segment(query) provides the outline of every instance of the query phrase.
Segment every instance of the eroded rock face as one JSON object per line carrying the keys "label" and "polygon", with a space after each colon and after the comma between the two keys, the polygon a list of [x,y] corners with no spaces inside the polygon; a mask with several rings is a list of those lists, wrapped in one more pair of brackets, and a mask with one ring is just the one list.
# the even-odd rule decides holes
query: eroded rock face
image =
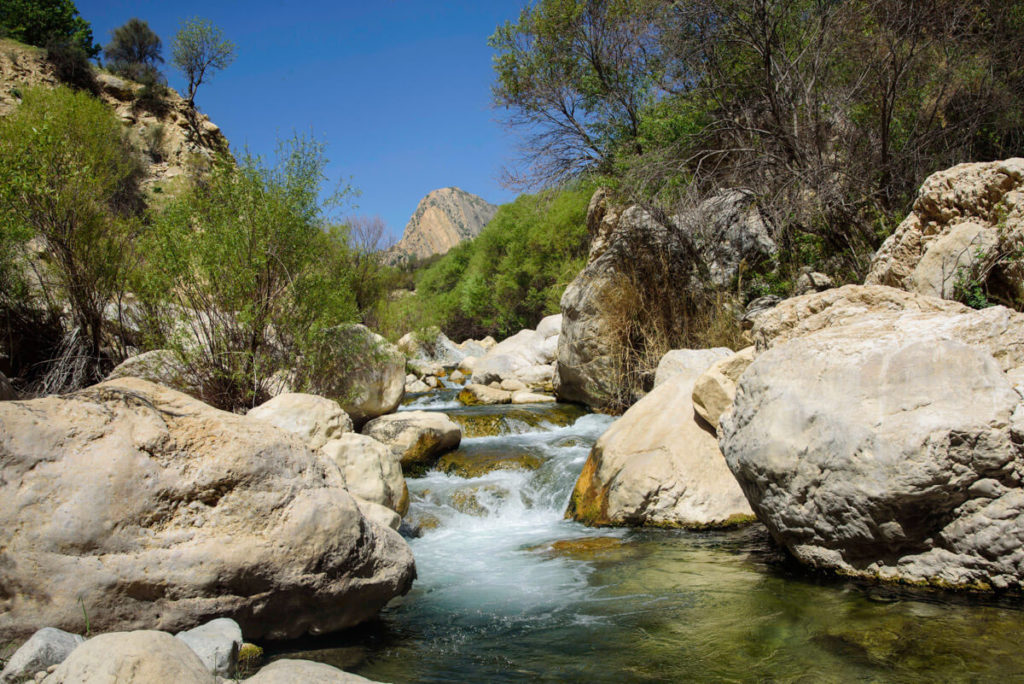
{"label": "eroded rock face", "polygon": [[455,187],[449,187],[433,191],[421,200],[405,228],[402,238],[389,253],[389,258],[393,262],[406,258],[421,259],[437,254],[443,254],[462,241],[477,236],[493,217],[498,208],[479,197]]}
{"label": "eroded rock face", "polygon": [[596,232],[588,265],[568,286],[561,300],[563,319],[559,342],[556,387],[559,398],[602,409],[620,400],[621,383],[616,373],[621,361],[616,358],[624,320],[634,320],[641,300],[667,318],[682,321],[682,305],[688,293],[730,283],[741,263],[756,264],[777,249],[752,196],[742,191],[726,191],[693,209],[661,221],[637,205],[618,213],[607,206],[607,200],[595,197],[591,205],[592,214],[587,220]]}
{"label": "eroded rock face", "polygon": [[44,624],[79,633],[85,630],[83,607],[95,632],[140,627],[179,631],[221,616],[235,619],[249,638],[290,638],[344,628],[371,617],[392,597],[407,592],[415,573],[411,551],[398,535],[366,521],[345,489],[337,468],[293,436],[273,426],[210,407],[182,393],[137,378],[105,382],[69,395],[0,403],[0,525],[7,532],[0,558],[0,641],[26,636]]}
{"label": "eroded rock face", "polygon": [[759,323],[775,333],[761,339],[762,352],[741,376],[732,410],[721,417],[721,449],[753,508],[777,541],[808,565],[853,575],[953,587],[1024,588],[1024,453],[1024,411],[1005,371],[1019,366],[1024,316],[998,307],[975,312],[955,304],[877,286],[845,288],[786,301]]}
{"label": "eroded rock face", "polygon": [[364,427],[364,434],[388,446],[393,454],[405,469],[414,467],[431,465],[441,455],[458,447],[461,440],[461,428],[443,413],[427,411],[405,411],[374,419]]}
{"label": "eroded rock face", "polygon": [[696,378],[714,362],[715,356],[692,354],[687,367],[676,367],[676,372],[634,405],[606,431],[593,448],[574,489],[566,516],[590,525],[685,527],[718,527],[750,521],[754,517],[740,488],[725,462],[713,432],[700,422],[694,412],[691,396]]}
{"label": "eroded rock face", "polygon": [[[751,334],[759,352],[792,339],[818,331],[839,327],[854,322],[867,315],[874,316],[903,312],[919,314],[935,327],[934,332],[985,348],[997,361],[1004,370],[1024,366],[1024,333],[1019,324],[1019,315],[1003,307],[991,307],[978,312],[955,302],[910,293],[890,287],[848,285],[843,287],[789,299],[758,317]],[[905,320],[915,320],[912,315]]]}
{"label": "eroded rock face", "polygon": [[[922,184],[911,213],[882,245],[873,260],[865,284],[893,286],[917,293],[943,298],[953,298],[961,271],[979,273],[995,262],[1000,254],[1012,254],[1024,245],[1024,159],[1012,158],[1003,161],[961,164],[933,174]],[[1024,293],[1024,270],[1018,262],[996,265],[984,280],[993,293],[1012,299]]]}
{"label": "eroded rock face", "polygon": [[301,437],[311,449],[316,450],[324,446],[329,440],[334,439],[353,429],[352,421],[336,401],[314,395],[298,393],[286,393],[277,396],[254,408],[246,414],[249,419],[263,421]]}

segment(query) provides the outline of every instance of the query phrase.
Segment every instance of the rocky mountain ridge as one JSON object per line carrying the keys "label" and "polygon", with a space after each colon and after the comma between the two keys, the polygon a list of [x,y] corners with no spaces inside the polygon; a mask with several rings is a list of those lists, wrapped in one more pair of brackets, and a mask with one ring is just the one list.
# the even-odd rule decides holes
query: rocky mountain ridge
{"label": "rocky mountain ridge", "polygon": [[476,237],[495,214],[498,207],[477,196],[456,187],[445,187],[431,192],[421,200],[405,228],[402,239],[388,252],[388,262],[397,263],[405,259],[421,259],[438,254],[444,254],[462,241]]}

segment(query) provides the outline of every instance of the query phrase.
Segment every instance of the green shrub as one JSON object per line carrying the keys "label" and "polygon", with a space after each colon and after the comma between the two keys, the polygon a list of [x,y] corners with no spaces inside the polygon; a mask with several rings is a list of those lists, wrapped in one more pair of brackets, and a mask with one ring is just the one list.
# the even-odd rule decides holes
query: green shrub
{"label": "green shrub", "polygon": [[141,202],[138,184],[142,171],[118,120],[103,103],[85,94],[62,88],[34,88],[25,90],[23,103],[0,121],[0,232],[15,250],[24,239],[35,238],[44,246],[48,269],[52,269],[54,277],[38,279],[52,311],[69,305],[72,321],[77,331],[75,349],[66,349],[65,360],[74,360],[77,370],[63,374],[65,379],[46,389],[56,390],[101,378],[109,361],[104,350],[104,310],[122,293],[131,264]]}
{"label": "green shrub", "polygon": [[[168,344],[177,351],[207,402],[227,410],[252,406],[266,399],[276,372],[292,374],[298,387],[316,374],[321,349],[336,326],[354,320],[356,312],[346,260],[347,245],[337,231],[324,231],[319,195],[325,161],[322,145],[297,137],[281,147],[276,167],[266,167],[259,157],[244,156],[237,167],[219,162],[206,179],[170,203],[145,243],[149,260],[135,287],[154,316],[147,327],[158,336],[150,344]],[[340,353],[345,362],[358,362]]]}

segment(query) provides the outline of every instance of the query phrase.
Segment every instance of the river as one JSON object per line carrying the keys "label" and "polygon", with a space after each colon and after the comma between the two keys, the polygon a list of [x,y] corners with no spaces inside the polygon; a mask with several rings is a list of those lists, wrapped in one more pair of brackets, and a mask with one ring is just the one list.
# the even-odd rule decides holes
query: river
{"label": "river", "polygon": [[406,408],[441,409],[463,424],[465,435],[460,450],[420,477],[408,479],[412,502],[408,519],[422,527],[420,536],[410,539],[419,575],[410,594],[391,603],[376,621],[344,633],[275,647],[272,654],[325,661],[374,680],[394,682],[514,682],[537,681],[637,682],[821,682],[1020,681],[1024,674],[1024,603],[881,587],[815,575],[795,566],[774,548],[761,525],[720,532],[591,529],[562,518],[568,498],[590,448],[613,419],[561,405],[462,407],[450,389],[415,399]]}

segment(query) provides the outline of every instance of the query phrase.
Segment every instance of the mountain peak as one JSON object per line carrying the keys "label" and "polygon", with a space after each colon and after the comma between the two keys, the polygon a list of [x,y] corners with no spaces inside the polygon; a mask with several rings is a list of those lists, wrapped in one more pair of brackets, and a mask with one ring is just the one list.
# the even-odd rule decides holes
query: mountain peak
{"label": "mountain peak", "polygon": [[443,254],[462,241],[475,237],[492,218],[497,210],[497,206],[489,203],[480,197],[453,186],[432,190],[420,202],[405,228],[402,239],[391,250],[394,257],[420,259],[437,254]]}

